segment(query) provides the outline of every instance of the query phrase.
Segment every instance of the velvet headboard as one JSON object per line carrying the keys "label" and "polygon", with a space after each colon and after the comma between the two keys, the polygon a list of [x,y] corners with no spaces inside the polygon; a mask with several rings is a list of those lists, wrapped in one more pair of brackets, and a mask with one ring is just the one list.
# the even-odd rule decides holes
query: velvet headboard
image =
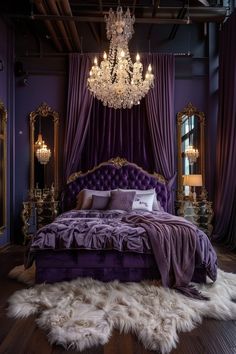
{"label": "velvet headboard", "polygon": [[110,190],[118,188],[127,189],[133,189],[146,190],[155,188],[157,197],[165,211],[167,210],[167,205],[169,197],[169,191],[167,187],[167,183],[164,178],[164,177],[156,173],[150,174],[135,164],[129,162],[125,159],[118,157],[101,164],[85,173],[80,172],[72,174],[68,179],[66,187],[62,194],[61,202],[63,211],[69,210],[75,208],[76,204],[76,195],[84,188],[96,190]]}

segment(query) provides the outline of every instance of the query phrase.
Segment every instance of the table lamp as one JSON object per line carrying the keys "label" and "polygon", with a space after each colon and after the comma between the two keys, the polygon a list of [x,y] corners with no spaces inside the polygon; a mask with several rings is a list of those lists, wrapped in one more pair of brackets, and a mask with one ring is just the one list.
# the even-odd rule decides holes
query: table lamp
{"label": "table lamp", "polygon": [[204,185],[202,183],[202,175],[200,174],[193,174],[189,175],[183,175],[183,185],[186,186],[184,185],[188,186],[193,187],[193,191],[192,195],[193,197],[193,201],[196,202],[196,194],[195,187]]}

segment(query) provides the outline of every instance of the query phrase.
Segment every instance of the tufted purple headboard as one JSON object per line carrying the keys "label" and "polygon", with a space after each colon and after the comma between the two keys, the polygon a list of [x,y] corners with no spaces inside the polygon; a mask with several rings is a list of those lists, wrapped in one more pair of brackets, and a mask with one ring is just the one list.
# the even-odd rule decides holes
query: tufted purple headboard
{"label": "tufted purple headboard", "polygon": [[62,207],[63,211],[69,210],[75,208],[76,204],[76,197],[80,190],[85,189],[83,188],[98,190],[110,190],[118,188],[127,189],[134,189],[145,190],[155,188],[157,197],[165,211],[167,210],[167,205],[169,197],[169,193],[165,179],[160,175],[156,173],[152,175],[145,171],[140,167],[133,163],[130,163],[125,159],[117,157],[99,165],[86,173],[79,172],[72,175],[69,179],[65,189],[62,194]]}

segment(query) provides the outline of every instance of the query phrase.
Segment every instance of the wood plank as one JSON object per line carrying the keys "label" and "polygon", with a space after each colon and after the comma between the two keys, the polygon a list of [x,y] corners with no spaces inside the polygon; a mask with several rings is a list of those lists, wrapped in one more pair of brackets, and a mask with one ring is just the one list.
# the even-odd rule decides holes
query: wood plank
{"label": "wood plank", "polygon": [[[0,354],[81,354],[150,354],[155,352],[146,350],[134,334],[123,334],[115,329],[107,345],[95,347],[79,352],[68,350],[58,345],[50,345],[45,332],[37,327],[34,316],[24,319],[13,319],[7,317],[7,298],[17,290],[25,288],[26,286],[8,278],[7,274],[12,267],[23,262],[24,247],[20,246],[13,246],[0,253],[0,282],[1,286],[0,297]],[[192,331],[187,333],[180,333],[179,338],[179,342],[176,349],[172,350],[171,354],[236,354],[236,321],[221,321],[209,319],[204,319],[202,323]],[[231,252],[224,248],[220,248],[216,246],[220,268],[229,272],[236,272],[236,254]]]}

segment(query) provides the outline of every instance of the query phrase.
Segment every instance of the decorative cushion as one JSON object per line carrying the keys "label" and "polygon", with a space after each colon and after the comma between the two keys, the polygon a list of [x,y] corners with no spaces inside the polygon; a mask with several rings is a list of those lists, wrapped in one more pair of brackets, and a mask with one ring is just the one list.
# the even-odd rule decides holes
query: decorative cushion
{"label": "decorative cushion", "polygon": [[91,209],[96,210],[102,210],[107,209],[108,203],[109,205],[110,198],[109,196],[93,195],[92,196],[92,204]]}
{"label": "decorative cushion", "polygon": [[133,202],[136,194],[136,192],[132,191],[128,192],[124,192],[120,190],[116,191],[111,191],[110,204],[109,202],[108,209],[121,210],[127,211],[131,211],[132,209]]}
{"label": "decorative cushion", "polygon": [[77,196],[77,202],[76,209],[81,209],[83,210],[90,209],[92,205],[92,195],[103,196],[110,197],[110,192],[109,190],[101,191],[97,190],[83,189],[82,192],[81,190]]}
{"label": "decorative cushion", "polygon": [[132,207],[132,210],[138,209],[141,210],[152,211],[153,209],[153,207],[154,193],[147,194],[143,194],[137,193],[134,199]]}
{"label": "decorative cushion", "polygon": [[125,192],[131,191],[135,191],[137,196],[138,195],[140,194],[143,195],[145,194],[150,195],[150,194],[154,196],[153,201],[152,210],[157,211],[162,211],[164,210],[161,205],[159,201],[157,199],[156,193],[155,189],[142,190],[130,189],[118,189]]}

